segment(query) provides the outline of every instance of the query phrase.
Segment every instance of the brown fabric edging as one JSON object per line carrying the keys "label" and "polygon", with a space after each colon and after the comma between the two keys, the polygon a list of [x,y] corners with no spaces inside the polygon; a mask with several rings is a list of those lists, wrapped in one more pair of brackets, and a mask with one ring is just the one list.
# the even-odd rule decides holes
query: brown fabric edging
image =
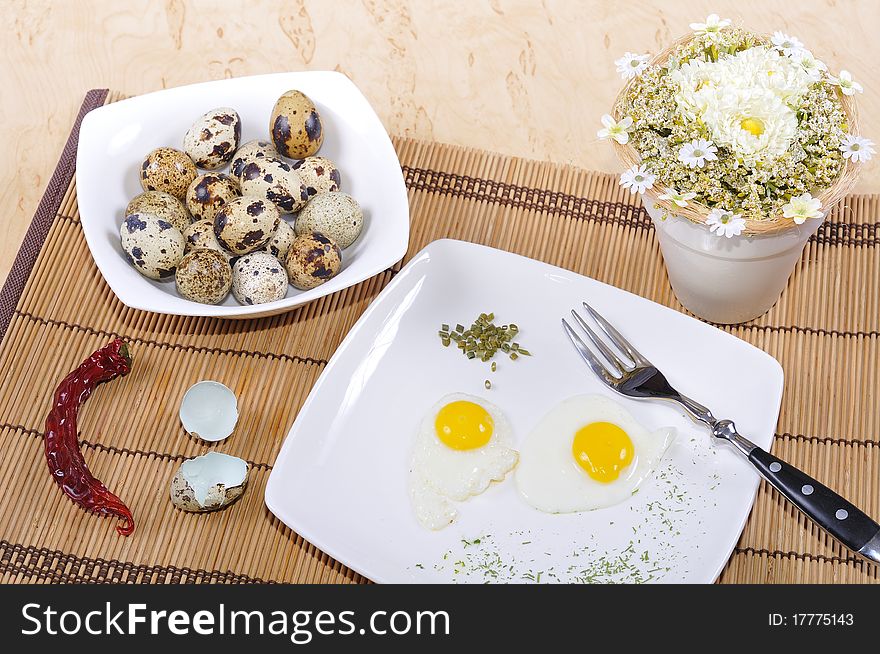
{"label": "brown fabric edging", "polygon": [[[185,567],[149,565],[98,558],[80,557],[58,550],[51,550],[30,545],[15,544],[0,539],[0,573],[18,574],[26,578],[36,578],[58,583],[135,583],[138,576],[142,579],[141,583],[197,583],[214,582],[238,584],[258,584],[275,582],[229,571],[194,569]],[[42,563],[36,563],[42,558]]]}
{"label": "brown fabric edging", "polygon": [[51,226],[56,216],[65,193],[71,182],[75,171],[76,157],[81,122],[88,112],[103,105],[108,93],[108,89],[94,89],[87,93],[79,111],[72,130],[24,238],[0,295],[0,340],[4,336],[16,307]]}

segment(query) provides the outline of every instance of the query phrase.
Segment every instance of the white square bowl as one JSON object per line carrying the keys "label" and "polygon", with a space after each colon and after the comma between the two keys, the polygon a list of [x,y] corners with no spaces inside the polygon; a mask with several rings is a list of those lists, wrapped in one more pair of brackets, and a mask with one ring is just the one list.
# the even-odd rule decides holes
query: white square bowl
{"label": "white square bowl", "polygon": [[[759,474],[730,447],[713,445],[712,436],[669,403],[634,401],[611,393],[584,364],[564,334],[559,320],[586,300],[617,327],[682,392],[736,423],[739,431],[769,451],[782,398],[783,370],[773,357],[730,334],[671,309],[581,275],[514,254],[460,241],[440,240],[420,251],[370,305],[332,357],[299,413],[274,464],[264,495],[269,509],[294,531],[337,560],[377,582],[593,581],[710,583],[720,574],[744,526],[759,484]],[[604,394],[625,407],[647,429],[673,425],[679,434],[652,477],[626,502],[586,513],[552,515],[532,509],[519,495],[511,478],[458,505],[460,519],[441,531],[431,532],[418,525],[406,491],[409,459],[419,423],[440,398],[455,391],[482,397],[497,405],[511,421],[515,449],[545,413],[573,394]],[[518,338],[534,355],[499,362],[497,372],[441,346],[437,333],[440,324],[469,324],[480,312],[495,312],[498,324],[516,322],[520,328]],[[600,563],[619,559],[627,559],[623,572],[606,570]]]}
{"label": "white square bowl", "polygon": [[[346,76],[336,72],[294,72],[222,80],[164,90],[113,103],[88,113],[82,123],[77,155],[77,194],[82,226],[94,260],[116,296],[128,307],[164,314],[250,318],[281,313],[360,282],[390,267],[404,256],[409,239],[409,217],[407,193],[396,152],[382,124],[364,96]],[[137,170],[143,157],[155,147],[170,146],[181,150],[184,133],[199,116],[216,107],[232,106],[242,118],[242,143],[258,138],[268,139],[269,118],[276,99],[288,89],[300,89],[314,101],[322,117],[325,137],[320,154],[336,162],[342,174],[342,188],[359,202],[365,213],[364,229],[357,241],[343,252],[343,266],[338,275],[315,289],[300,291],[290,286],[286,297],[275,302],[241,307],[230,294],[221,305],[198,304],[178,296],[174,280],[154,281],[139,274],[126,260],[119,244],[119,230],[127,202],[142,191]]]}

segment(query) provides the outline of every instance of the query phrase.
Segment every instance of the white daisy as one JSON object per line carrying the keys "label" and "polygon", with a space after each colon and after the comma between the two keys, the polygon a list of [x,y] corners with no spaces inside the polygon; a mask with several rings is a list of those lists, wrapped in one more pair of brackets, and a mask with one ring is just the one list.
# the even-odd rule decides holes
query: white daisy
{"label": "white daisy", "polygon": [[815,58],[813,54],[809,50],[803,49],[797,56],[793,57],[813,81],[817,81],[822,79],[823,75],[827,70],[827,66],[821,61]]}
{"label": "white daisy", "polygon": [[775,48],[780,51],[785,55],[791,57],[797,56],[804,48],[803,43],[795,37],[785,34],[780,31],[775,31],[771,39],[771,41]]}
{"label": "white daisy", "polygon": [[692,168],[702,168],[706,161],[713,161],[717,159],[716,153],[718,148],[710,141],[703,139],[698,139],[693,141],[686,143],[680,148],[678,157],[680,161]]}
{"label": "white daisy", "polygon": [[632,126],[633,122],[632,117],[625,117],[617,123],[610,114],[606,114],[602,116],[601,121],[604,127],[597,132],[597,136],[601,139],[611,138],[621,144],[625,144],[629,141],[628,129]]}
{"label": "white daisy", "polygon": [[706,223],[711,232],[719,236],[724,236],[728,238],[740,235],[745,227],[745,219],[739,214],[717,208],[713,208],[710,212],[707,217]]}
{"label": "white daisy", "polygon": [[841,91],[844,95],[851,96],[858,92],[859,93],[863,92],[863,87],[858,82],[854,81],[850,73],[845,70],[841,70],[837,78],[831,78],[829,82],[840,87]]}
{"label": "white daisy", "polygon": [[782,207],[783,211],[783,216],[787,218],[792,218],[795,223],[799,225],[804,223],[808,219],[817,218],[821,216],[821,202],[816,198],[812,197],[810,193],[805,193],[799,196],[792,197],[789,202]]}
{"label": "white daisy", "polygon": [[678,206],[683,208],[688,206],[688,201],[696,197],[696,193],[693,192],[681,193],[671,188],[667,188],[665,194],[658,195],[658,199],[671,201]]}
{"label": "white daisy", "polygon": [[647,170],[646,166],[644,165],[636,165],[622,173],[619,182],[622,187],[629,190],[631,194],[639,193],[644,194],[646,190],[652,188],[655,180],[656,176]]}
{"label": "white daisy", "polygon": [[642,55],[630,52],[626,52],[623,56],[615,61],[618,72],[624,80],[628,80],[640,75],[648,66],[648,61],[651,57],[646,54]]}
{"label": "white daisy", "polygon": [[843,138],[839,149],[845,158],[857,163],[861,163],[870,160],[875,153],[874,144],[872,140],[856,135],[847,134]]}
{"label": "white daisy", "polygon": [[706,19],[706,23],[691,23],[690,27],[697,35],[706,34],[714,40],[722,29],[730,25],[731,21],[728,19],[720,19],[717,14],[711,14]]}

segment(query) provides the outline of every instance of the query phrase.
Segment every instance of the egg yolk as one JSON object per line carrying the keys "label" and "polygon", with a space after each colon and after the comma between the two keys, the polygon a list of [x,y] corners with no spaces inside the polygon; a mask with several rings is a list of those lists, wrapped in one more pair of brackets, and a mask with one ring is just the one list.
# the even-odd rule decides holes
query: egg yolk
{"label": "egg yolk", "polygon": [[437,414],[435,425],[436,434],[440,441],[449,447],[456,450],[469,450],[484,446],[491,438],[494,427],[494,422],[490,414],[480,405],[469,401],[462,400],[452,402],[443,406]]}
{"label": "egg yolk", "polygon": [[572,445],[572,453],[577,464],[594,480],[604,483],[610,483],[618,478],[622,469],[631,463],[634,455],[633,443],[625,431],[616,425],[608,422],[593,422],[576,431]]}

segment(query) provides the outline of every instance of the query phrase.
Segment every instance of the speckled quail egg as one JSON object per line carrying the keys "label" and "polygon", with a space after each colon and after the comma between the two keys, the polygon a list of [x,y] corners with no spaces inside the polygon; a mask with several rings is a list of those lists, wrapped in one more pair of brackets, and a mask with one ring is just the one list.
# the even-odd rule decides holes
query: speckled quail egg
{"label": "speckled quail egg", "polygon": [[273,237],[280,223],[280,215],[275,205],[271,202],[262,198],[250,196],[244,196],[228,202],[217,214],[214,220],[214,232],[220,245],[234,254],[241,255],[260,249]]}
{"label": "speckled quail egg", "polygon": [[313,156],[293,162],[292,168],[297,171],[310,197],[318,194],[339,191],[341,187],[341,173],[332,161],[324,157]]}
{"label": "speckled quail egg", "polygon": [[230,169],[231,174],[238,178],[245,164],[252,160],[259,160],[267,157],[278,158],[278,153],[274,146],[271,142],[262,140],[253,140],[240,146],[233,157]]}
{"label": "speckled quail egg", "polygon": [[146,213],[133,213],[126,216],[120,228],[121,246],[127,258],[140,273],[149,278],[157,280],[169,278],[184,255],[184,242],[181,232],[168,221]]}
{"label": "speckled quail egg", "polygon": [[298,289],[305,290],[317,287],[335,276],[341,268],[341,250],[333,240],[320,233],[312,233],[297,237],[291,245],[285,264],[291,284]]}
{"label": "speckled quail egg", "polygon": [[232,292],[240,304],[251,305],[275,301],[285,297],[288,287],[288,277],[285,267],[277,258],[265,251],[258,251],[243,256],[238,259],[233,267],[233,277]]}
{"label": "speckled quail egg", "polygon": [[211,249],[199,248],[188,252],[179,262],[175,276],[177,289],[181,296],[192,301],[207,304],[216,304],[222,301],[227,295],[230,289],[232,280],[232,272],[230,264],[221,253]]}
{"label": "speckled quail egg", "polygon": [[299,159],[314,155],[322,145],[324,135],[321,118],[315,105],[309,97],[297,90],[289,90],[280,96],[273,109],[270,120],[269,130],[276,148],[280,154],[290,158]]}
{"label": "speckled quail egg", "polygon": [[219,243],[214,233],[214,220],[205,219],[191,224],[183,234],[185,245],[185,250],[187,253],[198,248],[202,248],[214,250],[221,253],[229,260],[236,256],[223,248]]}
{"label": "speckled quail egg", "polygon": [[330,192],[314,196],[299,214],[295,224],[295,230],[298,235],[319,232],[331,238],[343,249],[348,247],[357,239],[361,232],[364,220],[363,212],[355,199],[349,195],[341,192]]}
{"label": "speckled quail egg", "polygon": [[303,207],[308,199],[308,194],[298,174],[291,168],[289,164],[279,159],[271,157],[260,159],[253,159],[245,163],[238,178],[242,194],[268,199],[275,204],[280,212],[285,214],[297,212]]}
{"label": "speckled quail egg", "polygon": [[223,173],[208,173],[196,177],[188,188],[186,196],[186,206],[196,221],[206,219],[213,220],[221,207],[231,200],[241,195],[238,182],[232,177]]}
{"label": "speckled quail egg", "polygon": [[192,181],[198,174],[196,167],[191,158],[184,152],[168,147],[159,147],[150,152],[144,159],[141,165],[140,178],[142,188],[146,191],[164,191],[181,200],[184,200],[187,189]]}
{"label": "speckled quail egg", "polygon": [[125,216],[136,213],[144,213],[153,215],[169,222],[182,232],[192,223],[192,218],[189,212],[182,202],[175,197],[167,193],[159,191],[147,191],[137,196],[130,201],[124,212]]}
{"label": "speckled quail egg", "polygon": [[221,107],[208,112],[196,120],[184,136],[184,149],[198,167],[205,169],[212,170],[220,168],[231,160],[239,145],[241,136],[241,120],[239,115],[234,109],[227,107]]}
{"label": "speckled quail egg", "polygon": [[277,229],[274,235],[265,246],[263,250],[271,254],[281,261],[285,260],[291,244],[296,236],[294,230],[287,221],[281,220]]}
{"label": "speckled quail egg", "polygon": [[244,493],[248,482],[249,466],[247,462],[240,458],[218,452],[212,451],[203,455],[183,461],[171,481],[170,486],[170,500],[176,508],[190,512],[206,512],[221,509],[232,503]]}

